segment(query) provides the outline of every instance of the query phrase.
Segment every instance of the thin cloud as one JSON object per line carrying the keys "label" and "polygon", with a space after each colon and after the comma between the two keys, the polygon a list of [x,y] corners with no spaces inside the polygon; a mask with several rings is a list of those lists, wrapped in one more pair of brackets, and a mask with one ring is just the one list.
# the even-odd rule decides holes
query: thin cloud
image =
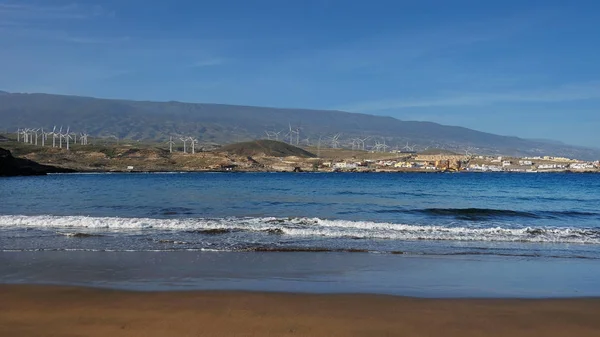
{"label": "thin cloud", "polygon": [[489,105],[499,103],[523,102],[524,103],[542,103],[561,102],[600,99],[600,81],[564,85],[556,88],[507,92],[501,93],[449,93],[445,95],[431,98],[409,99],[398,99],[373,101],[363,102],[339,107],[337,109],[353,111],[380,111],[411,108],[444,107],[469,106],[474,106]]}
{"label": "thin cloud", "polygon": [[45,6],[29,4],[0,3],[0,19],[5,20],[33,21],[60,20],[67,20],[65,19],[77,20],[95,18],[113,18],[117,15],[114,11],[108,10],[99,5],[88,6],[88,5],[73,4],[65,6]]}

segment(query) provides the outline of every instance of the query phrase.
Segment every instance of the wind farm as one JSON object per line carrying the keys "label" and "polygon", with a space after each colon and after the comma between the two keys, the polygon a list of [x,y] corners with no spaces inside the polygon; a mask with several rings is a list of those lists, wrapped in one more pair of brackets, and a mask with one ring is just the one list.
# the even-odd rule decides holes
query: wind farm
{"label": "wind farm", "polygon": [[[438,172],[453,172],[472,171],[481,172],[598,171],[599,150],[495,135],[468,129],[425,122],[409,122],[386,117],[344,112],[234,106],[213,104],[195,104],[104,100],[56,95],[8,94],[0,95],[0,100],[29,113],[16,114],[0,104],[0,116],[5,117],[8,126],[3,133],[3,147],[27,159],[85,172],[118,171],[264,171]],[[92,102],[95,110],[107,111],[100,114],[77,113],[77,117],[68,117],[71,105]],[[58,104],[65,109],[56,110],[41,108]],[[113,114],[115,108],[128,112],[124,114]],[[44,102],[30,109],[31,101]],[[154,111],[151,119],[143,117],[150,111]],[[101,115],[115,123],[107,124]],[[168,107],[170,116],[161,112]]]}

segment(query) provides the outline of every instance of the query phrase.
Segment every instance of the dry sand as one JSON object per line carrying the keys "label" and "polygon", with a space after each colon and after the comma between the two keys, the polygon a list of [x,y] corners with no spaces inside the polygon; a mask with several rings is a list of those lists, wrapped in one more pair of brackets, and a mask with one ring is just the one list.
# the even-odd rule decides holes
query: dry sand
{"label": "dry sand", "polygon": [[0,290],[0,335],[13,337],[38,336],[218,336],[462,336],[600,336],[600,299],[530,300],[468,300],[422,299],[369,295],[322,295],[228,292],[132,292],[65,287],[43,286],[1,285]]}

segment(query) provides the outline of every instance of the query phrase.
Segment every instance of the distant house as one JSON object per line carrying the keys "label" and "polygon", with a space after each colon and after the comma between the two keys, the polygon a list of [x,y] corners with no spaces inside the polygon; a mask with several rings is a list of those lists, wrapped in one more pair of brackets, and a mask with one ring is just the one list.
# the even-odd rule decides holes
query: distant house
{"label": "distant house", "polygon": [[334,164],[334,168],[336,169],[349,170],[358,168],[356,163],[340,162],[339,162]]}
{"label": "distant house", "polygon": [[519,163],[520,166],[532,166],[533,164],[534,163],[530,160],[520,160]]}
{"label": "distant house", "polygon": [[581,170],[593,169],[596,167],[591,163],[573,163],[568,166],[572,169]]}

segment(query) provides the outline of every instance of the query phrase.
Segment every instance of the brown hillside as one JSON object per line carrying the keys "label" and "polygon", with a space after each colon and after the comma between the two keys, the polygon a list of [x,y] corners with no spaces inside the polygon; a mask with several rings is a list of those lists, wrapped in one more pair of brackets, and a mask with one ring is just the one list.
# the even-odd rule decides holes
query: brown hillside
{"label": "brown hillside", "polygon": [[270,140],[258,140],[254,141],[231,144],[222,147],[217,151],[242,156],[264,156],[281,157],[294,156],[302,158],[312,158],[316,157],[314,154],[300,148],[282,142]]}

